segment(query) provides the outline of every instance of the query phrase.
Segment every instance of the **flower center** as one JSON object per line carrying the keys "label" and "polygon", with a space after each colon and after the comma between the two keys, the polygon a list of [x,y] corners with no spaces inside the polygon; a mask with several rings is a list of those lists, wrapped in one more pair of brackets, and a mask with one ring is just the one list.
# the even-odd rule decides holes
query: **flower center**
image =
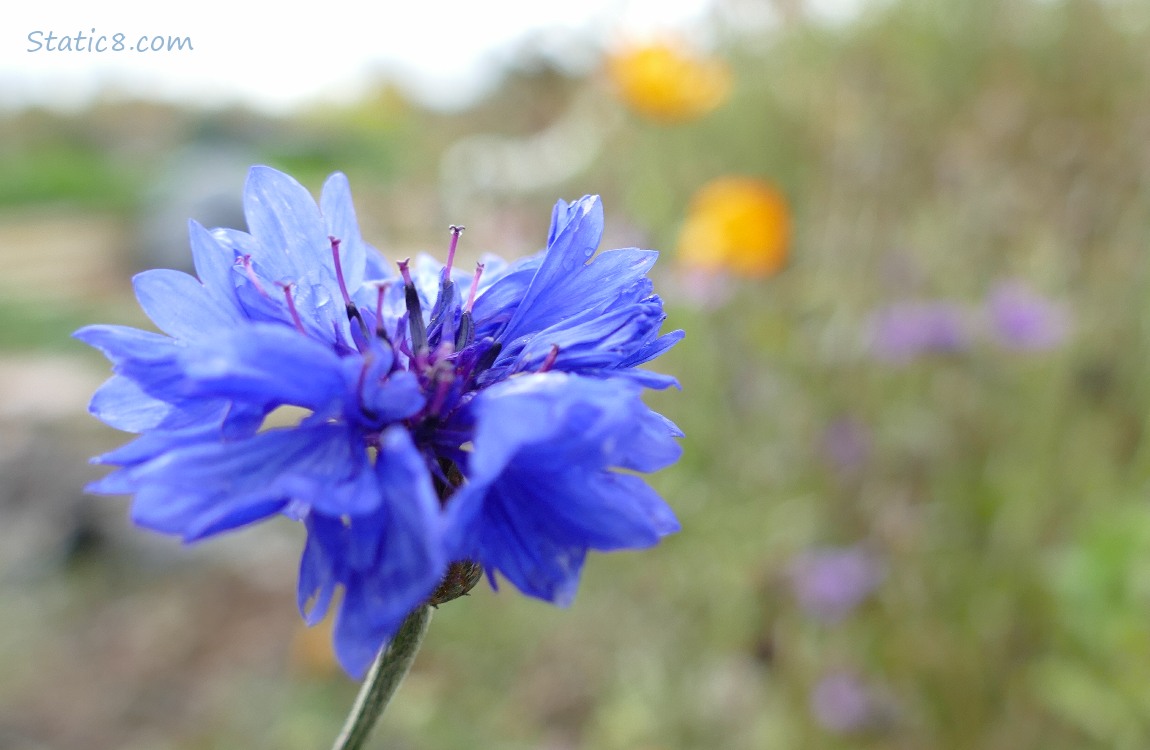
{"label": "flower center", "polygon": [[[424,316],[425,299],[420,295],[419,276],[407,258],[397,263],[400,279],[403,285],[403,314],[388,306],[393,280],[377,282],[373,309],[360,309],[352,298],[344,268],[341,250],[344,245],[339,238],[329,237],[335,276],[351,327],[355,349],[341,349],[347,355],[358,353],[363,359],[356,388],[369,446],[377,440],[390,411],[379,388],[387,389],[395,377],[414,377],[424,398],[421,410],[401,419],[421,446],[449,463],[469,436],[460,434],[458,443],[449,445],[442,428],[477,387],[479,376],[494,365],[503,347],[489,335],[478,338],[474,311],[485,269],[484,263],[477,263],[465,299],[461,300],[451,275],[463,226],[451,225],[447,261],[439,275],[438,291],[427,320]],[[305,332],[291,284],[279,284],[296,329]],[[560,349],[554,345],[537,370],[545,373],[555,365]],[[237,261],[258,285],[249,259],[242,258]]]}

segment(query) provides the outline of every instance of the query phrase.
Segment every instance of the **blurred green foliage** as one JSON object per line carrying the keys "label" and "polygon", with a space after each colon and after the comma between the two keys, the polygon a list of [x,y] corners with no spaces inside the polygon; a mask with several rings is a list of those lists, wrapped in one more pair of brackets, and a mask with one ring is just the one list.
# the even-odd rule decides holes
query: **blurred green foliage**
{"label": "blurred green foliage", "polygon": [[25,206],[53,202],[89,205],[98,208],[122,209],[130,205],[134,197],[131,182],[125,179],[113,158],[75,144],[46,142],[17,154],[8,155],[0,172],[0,206]]}
{"label": "blurred green foliage", "polygon": [[[896,0],[872,5],[856,22],[833,27],[801,19],[753,34],[731,28],[719,50],[734,66],[736,87],[728,104],[698,122],[667,127],[626,115],[589,168],[559,187],[560,193],[602,192],[609,221],[637,225],[655,247],[671,248],[692,192],[705,180],[730,172],[778,183],[793,206],[796,231],[789,269],[767,282],[732,282],[731,297],[716,307],[694,307],[666,292],[671,326],[686,328],[689,337],[658,364],[681,378],[684,390],[650,397],[686,431],[684,460],[652,481],[680,512],[684,531],[649,553],[594,557],[573,609],[561,613],[513,595],[481,593],[440,610],[415,671],[384,720],[379,746],[412,748],[781,749],[816,748],[1140,748],[1150,746],[1150,263],[1150,16],[1137,1]],[[389,191],[416,191],[435,185],[435,155],[471,126],[521,134],[597,83],[527,70],[470,113],[435,115],[399,105],[385,92],[358,111],[315,113],[300,121],[268,123],[260,152],[313,186],[334,168]],[[1001,278],[1022,278],[1067,304],[1076,318],[1073,339],[1055,352],[1011,352],[980,344],[963,353],[898,366],[871,360],[860,341],[868,314],[887,301],[928,296],[977,304]],[[332,738],[354,691],[349,684],[261,674],[220,689],[195,734],[150,748],[311,748]],[[137,194],[131,155],[105,156],[90,145],[44,141],[0,167],[0,204],[64,199],[120,210]],[[833,626],[817,623],[798,609],[785,577],[791,556],[814,545],[862,543],[881,554],[888,572],[882,586],[855,614]],[[881,717],[867,730],[841,737],[820,727],[810,712],[811,689],[836,669],[860,674],[882,699]],[[855,471],[837,470],[822,448],[827,425],[845,416],[866,427],[872,444],[868,459]],[[8,321],[18,314],[3,308],[3,329],[72,328],[72,319]],[[556,195],[514,198],[544,208]],[[49,584],[58,600],[74,583]]]}
{"label": "blurred green foliage", "polygon": [[15,351],[33,349],[67,349],[75,352],[75,343],[68,338],[67,334],[92,321],[100,307],[76,307],[68,305],[30,305],[26,300],[16,301],[0,300],[0,351],[11,350]]}

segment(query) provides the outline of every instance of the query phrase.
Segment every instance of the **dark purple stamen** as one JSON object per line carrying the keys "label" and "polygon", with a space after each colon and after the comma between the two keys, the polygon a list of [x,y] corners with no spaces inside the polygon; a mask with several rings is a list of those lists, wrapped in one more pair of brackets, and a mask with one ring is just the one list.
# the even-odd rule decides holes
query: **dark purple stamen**
{"label": "dark purple stamen", "polygon": [[290,314],[298,331],[306,335],[306,331],[296,307],[293,297],[291,283],[281,283],[278,284],[283,291]]}
{"label": "dark purple stamen", "polygon": [[426,353],[428,349],[428,342],[425,324],[423,320],[421,307],[418,292],[414,285],[409,269],[409,258],[398,263],[401,274],[404,280],[405,290],[405,301],[408,313],[408,325],[413,349],[418,358],[419,353]]}
{"label": "dark purple stamen", "polygon": [[361,411],[370,418],[374,418],[378,415],[372,410],[367,408],[364,399],[367,373],[371,362],[370,358],[365,358],[357,380],[357,398],[359,402]]}
{"label": "dark purple stamen", "polygon": [[478,263],[473,277],[467,301],[464,306],[460,321],[460,326],[456,336],[456,350],[462,349],[471,344],[473,339],[474,325],[472,313],[472,308],[476,299],[479,282],[484,269],[484,263]]}
{"label": "dark purple stamen", "polygon": [[358,308],[353,304],[348,304],[346,307],[346,312],[349,322],[356,322],[361,332],[365,338],[369,335],[366,322],[364,320]]}
{"label": "dark purple stamen", "polygon": [[[482,353],[477,359],[472,374],[477,375],[490,368],[495,362],[502,350],[502,344],[498,342],[494,342],[486,349]],[[487,338],[482,341],[490,342],[491,338]]]}
{"label": "dark purple stamen", "polygon": [[466,311],[461,315],[459,328],[456,334],[455,349],[460,350],[468,346],[473,341],[474,325],[470,311]]}
{"label": "dark purple stamen", "polygon": [[[368,327],[359,310],[352,301],[349,294],[344,276],[339,252],[341,240],[333,236],[329,236],[337,281],[345,304],[345,311],[349,321],[357,324],[365,341],[369,336]],[[361,344],[357,341],[357,348],[361,348]]]}

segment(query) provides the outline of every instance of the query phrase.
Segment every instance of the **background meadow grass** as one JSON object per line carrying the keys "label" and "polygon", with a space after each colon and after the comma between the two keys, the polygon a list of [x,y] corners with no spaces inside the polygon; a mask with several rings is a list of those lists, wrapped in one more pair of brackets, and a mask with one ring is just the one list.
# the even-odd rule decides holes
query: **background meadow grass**
{"label": "background meadow grass", "polygon": [[[114,254],[79,277],[38,283],[35,246],[13,246],[0,317],[5,362],[66,355],[68,366],[98,384],[104,365],[65,337],[84,321],[143,323],[126,292],[135,234],[165,153],[182,144],[227,142],[250,158],[289,170],[314,190],[336,168],[349,173],[367,237],[394,259],[414,247],[443,255],[448,221],[464,222],[471,251],[530,252],[542,241],[553,200],[603,193],[609,238],[664,249],[655,282],[685,340],[657,364],[682,380],[683,392],[651,393],[649,402],[685,429],[683,460],[650,480],[678,512],[685,530],[649,552],[593,556],[575,604],[565,612],[486,585],[436,613],[425,649],[379,730],[379,747],[646,750],[690,748],[1140,748],[1150,746],[1150,288],[1150,14],[1138,2],[891,0],[838,27],[796,17],[772,30],[723,25],[716,54],[732,65],[734,89],[720,109],[688,123],[656,124],[623,109],[598,77],[570,78],[528,48],[501,88],[470,111],[427,113],[386,88],[352,108],[317,110],[287,121],[241,112],[187,112],[145,103],[105,102],[79,118],[31,111],[0,122],[0,193],[8,235],[32,221],[45,243],[55,222],[90,216]],[[293,589],[301,532],[288,522],[188,549],[128,528],[125,500],[80,498],[84,458],[120,439],[78,413],[3,412],[4,552],[0,588],[0,748],[319,748],[333,739],[357,687],[333,668],[324,639],[298,624]],[[673,251],[693,191],[725,173],[762,177],[788,196],[794,228],[787,268],[771,279],[728,279],[722,299],[691,303]],[[963,350],[893,362],[874,357],[868,338],[874,312],[901,300],[944,300],[978,311],[998,282],[1019,279],[1069,310],[1072,331],[1058,348],[1019,352],[979,335]],[[569,176],[534,189],[487,189],[483,173],[440,168],[442,155],[479,132],[524,145],[577,103],[589,101],[600,143]],[[823,622],[799,606],[791,576],[794,559],[809,549],[858,546],[875,556],[883,575],[873,593],[837,623]],[[841,676],[863,691],[864,720],[838,731],[816,712],[814,693],[827,677]],[[826,441],[844,423],[859,441],[854,458],[836,461]]]}

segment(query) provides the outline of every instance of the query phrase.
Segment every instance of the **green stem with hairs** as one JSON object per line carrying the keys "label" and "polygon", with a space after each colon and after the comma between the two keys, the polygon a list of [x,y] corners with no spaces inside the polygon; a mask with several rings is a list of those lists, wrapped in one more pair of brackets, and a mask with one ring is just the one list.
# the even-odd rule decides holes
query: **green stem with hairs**
{"label": "green stem with hairs", "polygon": [[431,608],[428,604],[422,604],[407,616],[394,637],[386,647],[382,649],[369,670],[352,709],[337,740],[333,746],[333,750],[360,750],[364,747],[375,725],[401,682],[411,667],[430,622]]}

